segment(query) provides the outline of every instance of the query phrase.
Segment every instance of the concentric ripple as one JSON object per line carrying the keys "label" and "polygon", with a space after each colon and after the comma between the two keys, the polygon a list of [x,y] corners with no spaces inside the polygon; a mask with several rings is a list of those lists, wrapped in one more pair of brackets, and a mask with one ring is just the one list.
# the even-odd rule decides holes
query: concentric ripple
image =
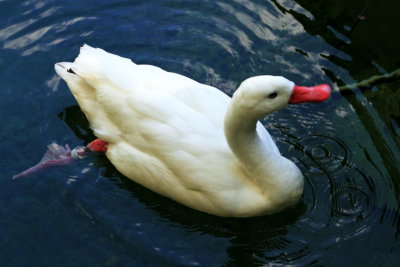
{"label": "concentric ripple", "polygon": [[[340,140],[331,136],[317,135],[310,135],[298,140],[304,156],[301,161],[306,170],[305,175],[312,191],[311,201],[320,201],[323,199],[330,202],[324,204],[330,207],[332,216],[347,218],[359,218],[366,217],[366,209],[370,209],[370,197],[373,192],[372,182],[370,178],[366,176],[351,164],[351,153],[345,144]],[[325,193],[329,192],[329,198],[322,198]],[[315,210],[316,203],[311,204]],[[321,191],[323,192],[320,198]]]}
{"label": "concentric ripple", "polygon": [[366,207],[368,207],[369,203],[369,198],[367,194],[359,188],[355,187],[349,187],[341,187],[338,191],[334,192],[333,197],[335,200],[335,204],[333,207],[336,216],[341,217],[356,217],[361,219],[366,216],[364,215]]}
{"label": "concentric ripple", "polygon": [[305,166],[312,167],[312,173],[316,175],[326,174],[328,173],[332,176],[338,176],[349,167],[350,157],[351,153],[344,143],[338,139],[330,136],[318,135],[309,135],[297,141],[303,146],[303,152],[306,157],[303,162]]}
{"label": "concentric ripple", "polygon": [[[373,180],[352,164],[351,152],[344,142],[336,137],[324,135],[309,135],[296,139],[290,138],[291,145],[295,147],[296,157],[300,162],[300,166],[304,173],[306,181],[303,200],[308,207],[308,211],[299,224],[299,239],[305,238],[301,231],[318,231],[320,234],[320,242],[325,243],[327,247],[333,245],[337,240],[354,238],[361,234],[366,234],[372,230],[369,225],[376,223],[377,219],[373,214],[376,196],[375,187]],[[330,239],[328,232],[334,232],[338,231],[337,239]],[[344,231],[345,236],[341,237],[340,231]]]}

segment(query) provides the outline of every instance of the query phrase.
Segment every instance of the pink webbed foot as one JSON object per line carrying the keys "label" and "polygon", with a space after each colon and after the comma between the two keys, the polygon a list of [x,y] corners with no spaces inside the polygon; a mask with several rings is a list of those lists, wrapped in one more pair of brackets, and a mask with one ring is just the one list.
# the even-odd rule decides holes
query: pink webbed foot
{"label": "pink webbed foot", "polygon": [[108,143],[100,139],[96,139],[87,146],[85,147],[79,147],[71,150],[67,144],[65,147],[59,145],[55,143],[50,144],[45,154],[42,158],[39,163],[32,167],[12,177],[14,179],[26,176],[55,166],[62,166],[70,164],[76,160],[85,158],[88,153],[93,152],[106,152]]}

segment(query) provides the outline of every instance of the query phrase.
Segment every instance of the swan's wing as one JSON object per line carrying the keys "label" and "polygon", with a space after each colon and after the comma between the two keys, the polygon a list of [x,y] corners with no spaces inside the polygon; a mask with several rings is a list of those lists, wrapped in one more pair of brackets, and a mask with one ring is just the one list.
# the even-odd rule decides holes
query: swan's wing
{"label": "swan's wing", "polygon": [[[229,97],[214,87],[204,85],[199,83],[194,80],[179,74],[165,71],[158,67],[150,65],[137,65],[130,60],[104,51],[105,50],[84,45],[81,49],[80,53],[72,65],[74,72],[94,89],[105,85],[111,88],[128,92],[137,92],[141,93],[142,90],[151,90],[154,94],[161,93],[179,96],[188,96],[199,99],[199,103],[203,100],[208,100],[212,97],[218,101],[229,102]],[[197,90],[206,90],[208,95],[205,97],[197,94]],[[185,99],[180,100],[185,101]]]}
{"label": "swan's wing", "polygon": [[[130,121],[136,118],[153,117],[158,116],[158,120],[164,120],[176,125],[177,121],[172,122],[167,119],[174,114],[181,114],[181,120],[187,122],[191,120],[188,115],[196,112],[206,120],[212,121],[222,127],[221,123],[224,117],[226,108],[230,98],[215,88],[201,84],[189,78],[178,74],[165,71],[157,67],[149,65],[136,65],[131,60],[108,53],[101,49],[83,46],[79,55],[72,65],[74,71],[84,83],[94,92],[95,96],[91,97],[94,101],[85,101],[89,104],[97,103],[90,109],[83,109],[94,129],[100,134],[99,138],[105,138],[100,128],[113,128],[111,123],[118,124],[117,128],[125,128]],[[97,116],[101,117],[101,121],[96,119],[96,113],[106,112],[107,114]],[[114,135],[122,134],[123,131],[119,133],[114,129]],[[102,120],[106,127],[100,126]],[[130,122],[133,126],[137,122]]]}

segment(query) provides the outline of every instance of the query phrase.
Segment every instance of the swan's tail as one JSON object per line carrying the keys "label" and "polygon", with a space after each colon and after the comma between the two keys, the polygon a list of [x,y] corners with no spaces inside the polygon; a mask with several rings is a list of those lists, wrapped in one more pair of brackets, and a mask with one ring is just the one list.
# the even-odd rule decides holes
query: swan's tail
{"label": "swan's tail", "polygon": [[80,48],[80,53],[73,63],[73,67],[77,74],[85,79],[102,79],[107,78],[110,80],[114,80],[121,75],[121,73],[126,72],[136,66],[130,59],[124,58],[107,52],[102,49],[98,48],[94,48],[90,46],[85,44]]}

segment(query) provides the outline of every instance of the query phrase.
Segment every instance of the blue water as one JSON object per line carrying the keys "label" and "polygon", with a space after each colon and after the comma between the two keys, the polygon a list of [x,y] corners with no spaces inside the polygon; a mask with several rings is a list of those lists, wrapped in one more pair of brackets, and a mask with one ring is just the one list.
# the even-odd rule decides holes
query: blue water
{"label": "blue water", "polygon": [[341,93],[336,90],[331,99],[321,104],[292,106],[268,117],[263,122],[273,136],[283,154],[297,163],[306,177],[305,192],[298,206],[276,215],[247,219],[221,218],[194,211],[158,195],[123,177],[103,155],[97,155],[71,165],[16,180],[10,179],[13,175],[37,163],[50,142],[68,144],[72,147],[85,144],[94,138],[86,120],[64,82],[57,77],[53,68],[55,62],[73,60],[84,43],[133,59],[137,63],[153,64],[217,87],[231,95],[244,78],[261,74],[282,75],[303,86],[329,82],[333,87],[359,82],[374,75],[388,73],[400,67],[398,2],[386,0],[377,1],[235,0],[205,1],[186,0],[132,1],[78,1],[0,0],[0,152],[0,262],[2,266],[286,266],[393,266],[400,261],[400,214],[399,210],[400,182],[400,98],[399,81],[393,80]]}

